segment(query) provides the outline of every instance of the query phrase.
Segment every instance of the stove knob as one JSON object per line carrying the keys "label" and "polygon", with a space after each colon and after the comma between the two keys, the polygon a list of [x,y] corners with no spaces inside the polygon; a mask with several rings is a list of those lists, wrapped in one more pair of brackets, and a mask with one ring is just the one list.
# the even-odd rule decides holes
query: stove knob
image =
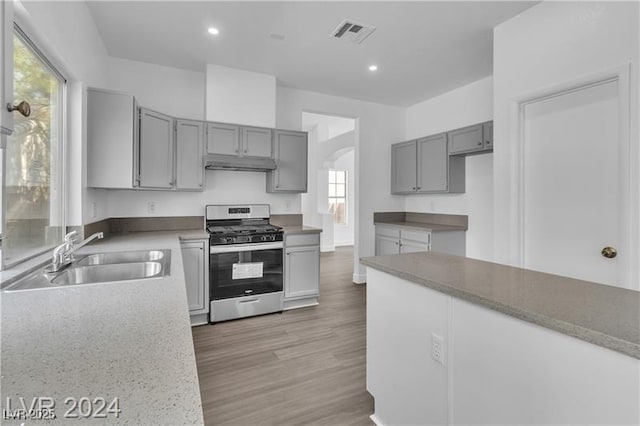
{"label": "stove knob", "polygon": [[267,240],[267,236],[263,235],[262,237],[261,235],[261,241],[265,241]]}
{"label": "stove knob", "polygon": [[275,241],[276,237],[275,235],[270,235],[269,237],[271,241]]}

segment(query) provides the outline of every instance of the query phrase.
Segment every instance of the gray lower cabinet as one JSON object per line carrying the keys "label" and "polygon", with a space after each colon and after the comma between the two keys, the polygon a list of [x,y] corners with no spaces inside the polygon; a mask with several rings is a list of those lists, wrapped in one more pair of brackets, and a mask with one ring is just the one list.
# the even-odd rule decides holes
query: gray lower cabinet
{"label": "gray lower cabinet", "polygon": [[464,158],[449,157],[447,142],[447,135],[444,133],[415,140],[391,145],[391,193],[398,194],[427,193],[455,193],[464,192],[465,179]]}
{"label": "gray lower cabinet", "polygon": [[266,183],[266,191],[269,193],[307,193],[307,152],[308,136],[306,132],[279,130],[274,130],[273,135],[273,150],[277,167],[275,170],[267,172]]}
{"label": "gray lower cabinet", "polygon": [[375,256],[392,255],[406,253],[430,251],[434,251],[461,256],[465,256],[466,250],[465,231],[461,230],[436,231],[426,230],[418,228],[411,228],[389,225],[376,225],[375,230]]}
{"label": "gray lower cabinet", "polygon": [[204,167],[203,163],[205,132],[205,123],[200,121],[184,120],[176,120],[176,188],[180,190],[191,190],[202,191],[204,187]]}
{"label": "gray lower cabinet", "polygon": [[454,130],[448,132],[449,140],[449,151],[450,155],[478,153],[492,150],[493,146],[493,122],[482,123]]}
{"label": "gray lower cabinet", "polygon": [[209,307],[208,260],[207,250],[208,246],[208,240],[182,240],[181,247],[186,289],[189,308],[189,312],[192,317],[192,323],[207,323],[206,315],[209,311]]}
{"label": "gray lower cabinet", "polygon": [[272,129],[223,123],[207,123],[207,153],[234,156],[244,156],[273,158],[272,137]]}
{"label": "gray lower cabinet", "polygon": [[144,188],[171,189],[175,186],[174,175],[175,154],[174,143],[174,118],[145,108],[140,108],[140,132],[138,152],[139,176],[139,187]]}
{"label": "gray lower cabinet", "polygon": [[318,303],[320,276],[320,246],[319,234],[307,234],[285,235],[284,264],[284,308],[288,309],[306,306],[315,305]]}

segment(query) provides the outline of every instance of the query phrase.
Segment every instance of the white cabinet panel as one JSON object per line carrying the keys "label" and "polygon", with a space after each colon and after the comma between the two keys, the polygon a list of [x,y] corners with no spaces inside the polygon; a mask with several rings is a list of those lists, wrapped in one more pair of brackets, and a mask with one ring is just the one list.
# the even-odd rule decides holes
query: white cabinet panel
{"label": "white cabinet panel", "polygon": [[205,313],[209,312],[208,293],[207,255],[206,251],[207,241],[196,241],[182,242],[181,245],[186,288],[190,315]]}
{"label": "white cabinet panel", "polygon": [[177,120],[176,125],[176,185],[177,189],[182,189],[203,190],[204,182],[204,172],[203,159],[204,149],[205,127],[204,123],[199,121],[183,120]]}
{"label": "white cabinet panel", "polygon": [[319,246],[306,246],[304,247],[293,247],[285,249],[285,286],[284,284],[285,299],[292,299],[311,296],[317,296],[319,293],[319,263],[320,251]]}
{"label": "white cabinet panel", "polygon": [[153,111],[141,107],[140,112],[139,168],[140,176],[140,187],[147,188],[164,188],[171,189],[174,185],[174,121],[172,117]]}

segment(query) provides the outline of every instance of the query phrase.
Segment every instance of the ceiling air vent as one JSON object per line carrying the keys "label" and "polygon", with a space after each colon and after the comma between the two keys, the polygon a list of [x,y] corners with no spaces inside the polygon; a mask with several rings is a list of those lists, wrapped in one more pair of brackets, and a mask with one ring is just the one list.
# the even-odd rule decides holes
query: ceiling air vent
{"label": "ceiling air vent", "polygon": [[331,34],[331,37],[353,43],[360,44],[375,31],[376,27],[369,26],[350,20],[343,20]]}

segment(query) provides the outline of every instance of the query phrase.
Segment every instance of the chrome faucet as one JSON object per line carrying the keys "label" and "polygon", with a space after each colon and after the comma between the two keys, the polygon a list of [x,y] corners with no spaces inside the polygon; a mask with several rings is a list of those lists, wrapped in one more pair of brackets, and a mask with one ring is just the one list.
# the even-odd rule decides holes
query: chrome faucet
{"label": "chrome faucet", "polygon": [[63,243],[55,248],[53,252],[53,257],[51,265],[47,268],[46,272],[57,272],[64,268],[75,260],[73,254],[77,250],[96,239],[102,239],[104,236],[103,232],[99,232],[94,234],[82,241],[76,244],[76,238],[77,232],[73,231],[65,235]]}

